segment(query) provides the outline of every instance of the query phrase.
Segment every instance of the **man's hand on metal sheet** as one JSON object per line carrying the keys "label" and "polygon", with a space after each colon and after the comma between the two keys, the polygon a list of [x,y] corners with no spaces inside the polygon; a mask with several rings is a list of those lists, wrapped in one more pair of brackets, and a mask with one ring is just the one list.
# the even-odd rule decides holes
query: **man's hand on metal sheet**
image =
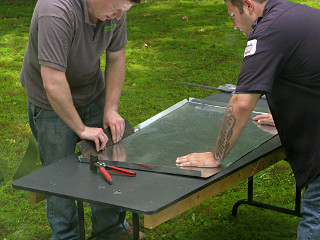
{"label": "man's hand on metal sheet", "polygon": [[121,117],[117,111],[112,110],[112,111],[105,112],[104,117],[104,128],[110,127],[112,138],[113,142],[116,143],[120,141],[124,133],[125,129],[125,122],[123,118]]}
{"label": "man's hand on metal sheet", "polygon": [[275,124],[273,118],[271,114],[261,114],[263,115],[259,115],[253,118],[253,121],[256,121],[258,125],[268,125],[275,126]]}
{"label": "man's hand on metal sheet", "polygon": [[260,129],[273,135],[279,134],[276,128],[271,114],[262,114],[264,115],[259,115],[253,118],[253,123],[259,127]]}
{"label": "man's hand on metal sheet", "polygon": [[85,131],[81,134],[80,138],[83,139],[91,140],[95,142],[96,150],[98,152],[101,150],[105,149],[106,143],[108,142],[108,138],[107,136],[101,128],[85,127]]}
{"label": "man's hand on metal sheet", "polygon": [[201,153],[192,153],[188,155],[177,158],[176,163],[178,166],[183,167],[191,166],[202,167],[219,167],[221,163],[215,160],[215,159],[212,152],[205,152]]}

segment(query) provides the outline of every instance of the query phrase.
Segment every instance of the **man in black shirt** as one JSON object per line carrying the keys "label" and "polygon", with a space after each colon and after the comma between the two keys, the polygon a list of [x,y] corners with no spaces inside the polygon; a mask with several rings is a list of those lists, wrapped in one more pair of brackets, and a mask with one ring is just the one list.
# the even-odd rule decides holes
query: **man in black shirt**
{"label": "man in black shirt", "polygon": [[295,176],[297,184],[300,190],[306,187],[302,205],[302,214],[303,218],[298,229],[298,239],[320,239],[320,152],[320,64],[320,10],[287,1],[271,0],[227,0],[228,12],[234,23],[234,29],[240,29],[248,38],[247,46],[244,53],[243,63],[235,93],[232,97],[227,108],[218,139],[213,152],[199,153],[193,153],[177,159],[177,164],[181,166],[198,166],[217,167],[230,151],[238,139],[250,116],[253,109],[261,94],[266,94],[269,106],[285,152]]}

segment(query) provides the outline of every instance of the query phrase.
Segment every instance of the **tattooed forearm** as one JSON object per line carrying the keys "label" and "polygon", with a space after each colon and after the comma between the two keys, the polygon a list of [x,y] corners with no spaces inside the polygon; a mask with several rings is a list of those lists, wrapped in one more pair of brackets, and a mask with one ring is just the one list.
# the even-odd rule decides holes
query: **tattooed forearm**
{"label": "tattooed forearm", "polygon": [[233,106],[229,105],[226,111],[225,115],[220,132],[220,136],[218,138],[217,145],[216,143],[215,159],[220,162],[224,159],[225,156],[230,144],[230,140],[232,136],[234,127],[236,122],[236,118],[233,114]]}

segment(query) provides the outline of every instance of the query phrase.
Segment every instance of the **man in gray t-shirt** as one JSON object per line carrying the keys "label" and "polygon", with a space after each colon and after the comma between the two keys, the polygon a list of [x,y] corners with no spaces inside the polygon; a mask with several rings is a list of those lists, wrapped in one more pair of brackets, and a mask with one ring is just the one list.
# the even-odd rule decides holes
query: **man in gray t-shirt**
{"label": "man in gray t-shirt", "polygon": [[[127,42],[126,21],[126,11],[141,0],[38,0],[32,18],[28,45],[26,49],[20,76],[20,80],[26,91],[28,99],[29,122],[32,131],[38,142],[40,157],[44,166],[48,165],[75,152],[75,144],[81,139],[94,140],[97,151],[104,149],[108,139],[102,128],[111,127],[113,141],[118,142],[122,137],[125,127],[123,118],[118,114],[118,106],[125,74],[125,47]],[[76,210],[74,201],[61,198],[52,197],[47,200],[47,216],[53,232],[52,239],[78,239]],[[98,232],[118,221],[119,210],[98,205],[92,205],[92,232]],[[100,57],[106,50],[106,70],[104,75],[100,66]],[[113,238],[108,230],[106,237]]]}

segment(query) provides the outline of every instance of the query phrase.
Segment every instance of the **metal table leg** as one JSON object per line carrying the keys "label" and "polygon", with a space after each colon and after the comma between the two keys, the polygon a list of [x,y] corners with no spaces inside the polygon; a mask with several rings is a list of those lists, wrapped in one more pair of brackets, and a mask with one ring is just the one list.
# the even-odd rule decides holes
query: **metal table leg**
{"label": "metal table leg", "polygon": [[240,200],[234,204],[232,211],[232,215],[236,218],[238,208],[241,204],[245,204],[271,210],[291,215],[296,216],[301,216],[300,210],[301,202],[301,193],[297,186],[296,187],[295,209],[295,210],[288,209],[276,206],[263,203],[255,201],[253,201],[253,176],[252,176],[248,178],[248,199]]}
{"label": "metal table leg", "polygon": [[85,236],[84,219],[84,215],[83,202],[79,200],[77,200],[78,217],[79,234],[79,239],[81,240],[85,240]]}
{"label": "metal table leg", "polygon": [[139,240],[139,214],[135,213],[132,213],[133,230],[133,240]]}

